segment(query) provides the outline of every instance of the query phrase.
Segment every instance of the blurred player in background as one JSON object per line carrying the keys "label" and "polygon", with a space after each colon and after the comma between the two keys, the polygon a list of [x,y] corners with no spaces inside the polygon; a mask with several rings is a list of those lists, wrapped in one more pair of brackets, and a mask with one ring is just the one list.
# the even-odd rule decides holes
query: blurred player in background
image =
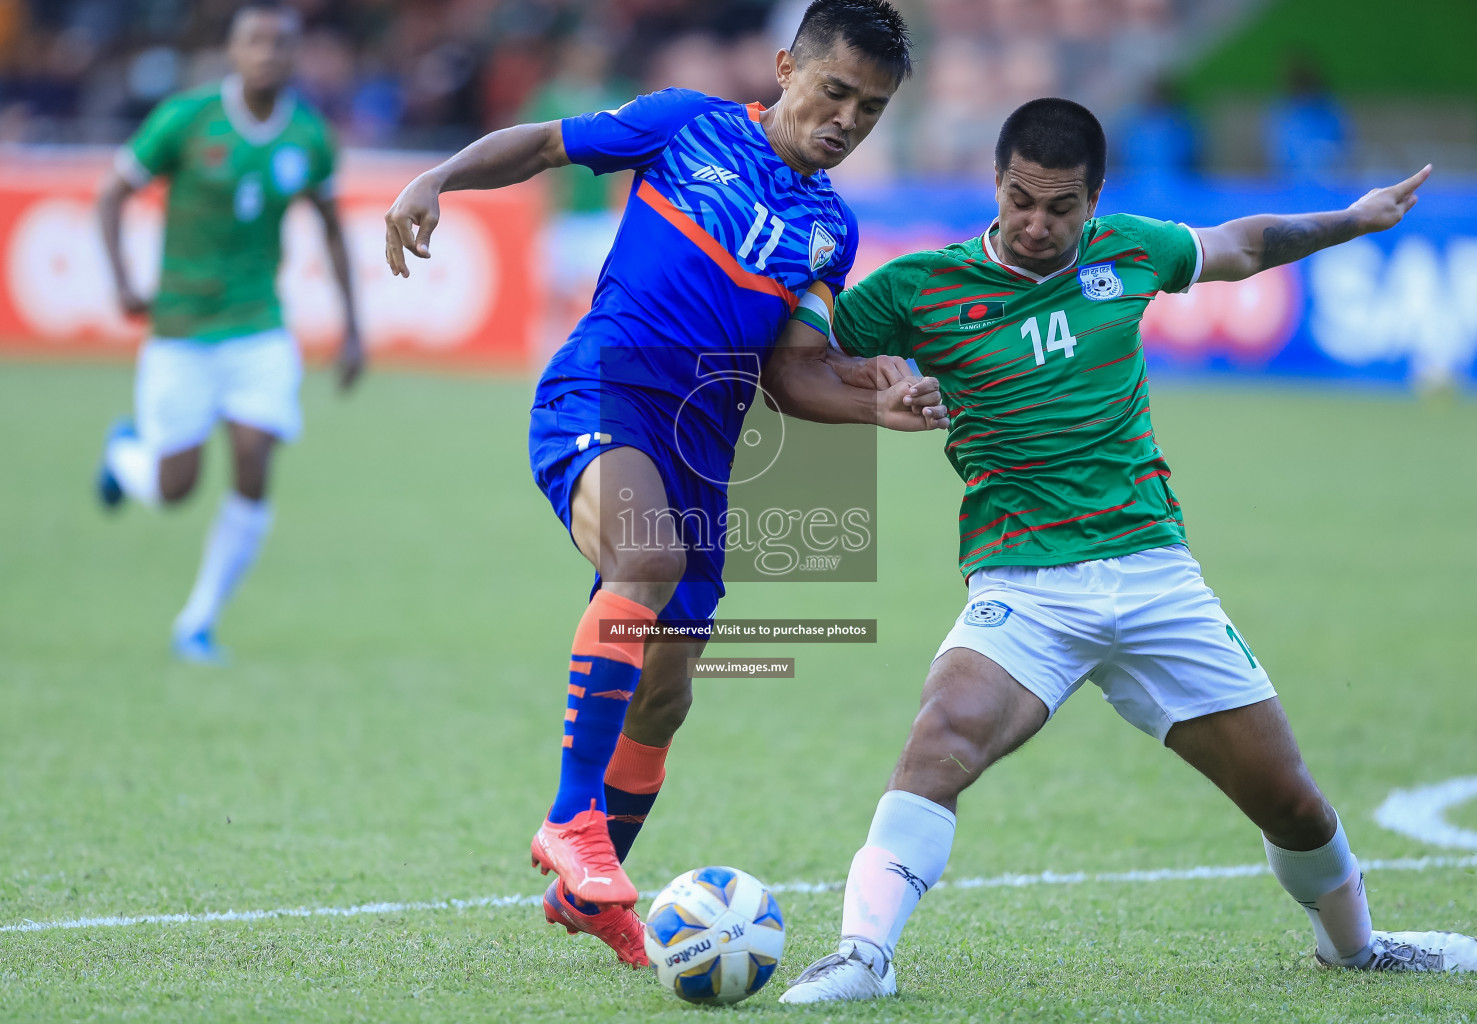
{"label": "blurred player in background", "polygon": [[1236,281],[1401,221],[1430,167],[1395,186],[1373,190],[1346,210],[1290,216],[1255,215],[1201,230],[1124,214],[1094,218],[1104,179],[1105,139],[1096,117],[1074,102],[1050,99],[1028,102],[1005,121],[995,152],[999,217],[978,237],[937,250],[900,256],[842,295],[835,311],[834,336],[853,355],[908,354],[940,381],[954,414],[947,455],[966,485],[960,521],[960,568],[969,585],[969,601],[933,661],[910,736],[848,877],[839,950],[808,967],[781,999],[794,1004],[895,994],[892,958],[909,913],[943,873],[953,840],[958,795],[989,766],[1025,743],[1090,675],[1122,717],[1168,746],[1223,790],[1261,831],[1272,872],[1311,917],[1320,964],[1370,970],[1477,970],[1477,941],[1453,933],[1373,933],[1361,874],[1337,815],[1307,770],[1267,674],[1210,591],[1186,545],[1181,512],[1151,426],[1139,320],[1156,293],[1185,291],[1199,281]]}
{"label": "blurred player in background", "polygon": [[[202,447],[218,421],[225,420],[233,455],[234,483],[212,524],[193,591],[173,624],[173,650],[183,660],[212,664],[223,660],[213,632],[222,607],[256,558],[273,518],[266,496],[270,457],[277,442],[294,440],[300,430],[301,355],[284,325],[274,283],[281,257],[281,221],[292,200],[306,196],[323,217],[335,277],[343,296],[347,329],[338,360],[339,384],[348,389],[363,370],[364,356],[355,317],[348,259],[332,189],[335,154],[330,128],[288,89],[300,34],[298,15],[291,9],[252,4],[238,11],[229,30],[228,53],[236,72],[220,83],[184,92],[161,102],[122,150],[103,188],[99,204],[105,245],[124,312],[151,315],[151,336],[138,355],[134,420],[117,423],[108,436],[98,477],[99,500],[111,509],[128,497],[148,506],[178,503],[192,492],[198,477]],[[148,302],[133,290],[120,243],[123,201],[155,177],[168,178],[163,265],[157,294]]]}
{"label": "blurred player in background", "polygon": [[[700,654],[706,641],[652,644],[601,637],[600,621],[709,623],[722,593],[722,545],[703,544],[692,533],[694,517],[723,530],[730,464],[759,372],[792,312],[824,330],[857,251],[857,224],[825,175],[866,138],[911,67],[905,24],[886,0],[816,0],[807,9],[795,40],[775,61],[783,98],[766,110],[676,88],[640,97],[618,109],[497,131],[410,183],[387,214],[387,260],[396,273],[408,274],[404,249],[426,259],[444,190],[500,187],[573,162],[601,173],[636,170],[631,196],[588,314],[541,376],[532,413],[530,452],[535,477],[581,552],[597,569],[596,589],[574,633],[559,791],[531,846],[534,863],[559,875],[544,897],[547,920],[599,935],[628,963],[645,964],[641,922],[631,909],[638,894],[620,866],[661,787],[667,749],[692,700],[686,660]],[[811,343],[807,358],[787,358],[813,418],[917,430],[944,425],[935,383],[883,374],[877,362],[851,359]],[[622,516],[633,522],[669,520],[682,531],[679,543],[622,543]],[[703,384],[704,358],[741,371]],[[673,436],[682,410],[682,454]]]}

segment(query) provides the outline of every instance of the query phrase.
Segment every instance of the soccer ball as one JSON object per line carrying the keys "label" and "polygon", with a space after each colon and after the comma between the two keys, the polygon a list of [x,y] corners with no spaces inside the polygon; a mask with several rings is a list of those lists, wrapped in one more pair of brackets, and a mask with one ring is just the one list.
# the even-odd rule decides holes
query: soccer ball
{"label": "soccer ball", "polygon": [[777,900],[759,880],[740,870],[722,866],[697,869],[678,876],[657,895],[650,908],[645,929],[645,950],[660,983],[685,1001],[719,1005],[735,1003],[758,991],[769,981],[782,955],[785,937],[784,923]]}

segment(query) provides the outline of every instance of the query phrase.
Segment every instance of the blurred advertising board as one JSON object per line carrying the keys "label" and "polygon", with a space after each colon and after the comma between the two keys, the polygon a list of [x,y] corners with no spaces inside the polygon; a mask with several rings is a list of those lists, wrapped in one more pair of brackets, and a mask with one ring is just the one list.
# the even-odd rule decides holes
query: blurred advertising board
{"label": "blurred advertising board", "polygon": [[[1235,284],[1209,283],[1151,302],[1144,323],[1146,351],[1156,370],[1197,374],[1248,374],[1396,382],[1477,385],[1477,182],[1443,183],[1438,175],[1403,225]],[[534,373],[558,345],[586,306],[614,229],[615,215],[546,216],[538,182],[498,191],[448,194],[428,262],[411,259],[411,278],[393,279],[385,265],[383,214],[406,181],[437,159],[429,155],[349,153],[338,178],[355,277],[361,324],[376,359],[398,363]],[[146,327],[116,311],[92,199],[111,154],[105,151],[11,150],[0,153],[0,354],[102,355],[131,353]],[[862,239],[854,280],[899,253],[948,243],[983,230],[995,214],[992,190],[959,185],[917,184],[844,191],[861,221]],[[1099,212],[1130,212],[1203,226],[1259,212],[1285,213],[1342,208],[1363,189],[1203,181],[1109,181]],[[317,218],[306,204],[296,204],[285,223],[285,261],[278,280],[290,325],[311,355],[323,355],[340,335],[341,314]],[[155,185],[127,207],[124,238],[136,287],[152,291],[161,242],[160,189]]]}
{"label": "blurred advertising board", "polygon": [[[542,220],[542,191],[535,183],[495,192],[466,192],[442,197],[442,220],[432,240],[433,260],[412,260],[410,279],[394,279],[384,261],[384,213],[406,182],[437,159],[431,156],[350,154],[344,158],[337,180],[362,332],[375,358],[399,363],[460,366],[523,372],[535,349],[543,286],[542,262],[533,258]],[[0,156],[0,353],[91,357],[130,353],[145,335],[146,323],[124,318],[117,308],[98,227],[94,198],[112,155],[110,151],[8,150]],[[324,355],[342,334],[342,309],[323,242],[321,221],[307,203],[293,205],[284,224],[284,261],[277,280],[289,324],[310,355]],[[154,185],[126,205],[123,242],[135,288],[147,295],[155,289],[162,241],[162,187]]]}
{"label": "blurred advertising board", "polygon": [[[1299,264],[1275,268],[1243,282],[1198,284],[1186,295],[1162,295],[1149,305],[1144,322],[1145,347],[1152,367],[1173,372],[1268,375],[1474,386],[1477,378],[1477,182],[1441,183],[1439,176],[1422,190],[1420,201],[1400,227],[1318,253]],[[1126,212],[1202,226],[1256,213],[1291,213],[1344,208],[1369,184],[1336,191],[1312,186],[1279,187],[1264,183],[1149,181],[1121,183],[1109,180],[1098,212]],[[901,252],[937,246],[980,232],[995,215],[993,190],[928,186],[848,195],[864,227],[858,274]]]}

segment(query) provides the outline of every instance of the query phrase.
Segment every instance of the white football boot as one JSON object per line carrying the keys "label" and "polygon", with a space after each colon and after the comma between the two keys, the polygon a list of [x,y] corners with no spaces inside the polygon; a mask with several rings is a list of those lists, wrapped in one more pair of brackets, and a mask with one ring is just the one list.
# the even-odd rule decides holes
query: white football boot
{"label": "white football boot", "polygon": [[831,1001],[870,999],[898,994],[895,973],[891,961],[883,960],[883,972],[878,974],[871,962],[859,949],[856,940],[843,939],[836,952],[818,960],[805,969],[781,996],[780,1003],[803,1004]]}
{"label": "white football boot", "polygon": [[[1456,933],[1435,931],[1421,932],[1392,932],[1374,931],[1372,935],[1374,958],[1362,969],[1377,971],[1404,972],[1443,972],[1450,973],[1477,972],[1477,939]],[[1319,957],[1319,962],[1325,966],[1336,966]]]}

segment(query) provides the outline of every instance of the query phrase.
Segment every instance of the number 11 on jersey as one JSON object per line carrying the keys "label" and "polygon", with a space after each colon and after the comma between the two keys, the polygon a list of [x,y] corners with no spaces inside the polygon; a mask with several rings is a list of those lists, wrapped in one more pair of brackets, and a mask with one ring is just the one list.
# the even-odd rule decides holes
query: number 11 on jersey
{"label": "number 11 on jersey", "polygon": [[1073,358],[1076,340],[1072,334],[1064,310],[1056,310],[1049,315],[1048,334],[1045,349],[1043,348],[1038,318],[1032,317],[1022,322],[1021,337],[1029,337],[1032,342],[1036,365],[1040,366],[1045,363],[1047,353],[1060,350],[1065,352],[1064,358]]}
{"label": "number 11 on jersey", "polygon": [[754,206],[757,216],[737,254],[740,259],[748,258],[768,216],[771,226],[771,234],[766,244],[760,251],[755,264],[758,270],[765,269],[767,260],[777,246],[785,227],[783,220],[776,215],[771,215],[766,207],[756,202]]}

